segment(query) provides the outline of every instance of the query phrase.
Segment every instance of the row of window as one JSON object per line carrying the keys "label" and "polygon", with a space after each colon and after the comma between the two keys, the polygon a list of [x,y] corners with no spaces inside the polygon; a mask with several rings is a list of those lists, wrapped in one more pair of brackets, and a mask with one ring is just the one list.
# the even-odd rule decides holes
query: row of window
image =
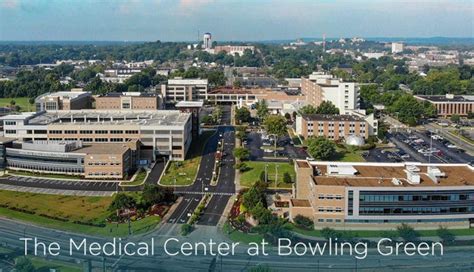
{"label": "row of window", "polygon": [[330,223],[340,223],[343,221],[340,219],[335,219],[329,218],[323,219],[325,218],[319,218],[317,221],[320,223],[325,223],[323,222]]}
{"label": "row of window", "polygon": [[119,172],[91,172],[87,174],[90,176],[119,176],[123,175]]}
{"label": "row of window", "polygon": [[332,200],[334,199],[339,200],[343,199],[343,196],[338,194],[339,195],[326,194],[328,195],[323,194],[319,194],[318,197],[319,200],[325,200],[323,199]]}
{"label": "row of window", "polygon": [[91,166],[118,166],[122,164],[119,162],[89,162],[88,165]]}
{"label": "row of window", "polygon": [[415,201],[459,201],[474,200],[474,193],[462,193],[458,194],[445,194],[423,195],[365,195],[361,194],[359,198],[360,202],[395,202],[408,201],[406,202]]}
{"label": "row of window", "polygon": [[474,206],[465,206],[463,207],[409,207],[397,208],[363,207],[359,208],[359,215],[393,215],[406,214],[410,215],[410,214],[414,215],[423,214],[459,214],[474,213]]}
{"label": "row of window", "polygon": [[[124,130],[126,131],[120,130],[110,130],[110,132],[107,130],[94,130],[96,131],[90,130],[81,130],[80,129],[79,134],[126,134],[139,134],[139,131],[137,130]],[[65,130],[64,132],[61,130],[50,130],[49,133],[52,134],[78,134],[78,131],[76,130]]]}
{"label": "row of window", "polygon": [[318,207],[318,212],[323,213],[325,212],[330,213],[334,213],[334,212],[338,213],[342,212],[342,208],[340,207]]}

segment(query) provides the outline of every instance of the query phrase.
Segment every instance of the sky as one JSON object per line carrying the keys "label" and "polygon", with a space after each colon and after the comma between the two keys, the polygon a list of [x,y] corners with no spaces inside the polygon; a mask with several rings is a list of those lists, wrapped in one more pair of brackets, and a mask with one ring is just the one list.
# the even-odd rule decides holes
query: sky
{"label": "sky", "polygon": [[254,41],[292,39],[303,37],[321,38],[324,33],[328,37],[461,37],[474,37],[474,0],[113,0],[0,0],[0,40],[30,41],[34,40],[111,41],[192,41],[198,39],[198,33],[211,32],[214,40],[229,41]]}

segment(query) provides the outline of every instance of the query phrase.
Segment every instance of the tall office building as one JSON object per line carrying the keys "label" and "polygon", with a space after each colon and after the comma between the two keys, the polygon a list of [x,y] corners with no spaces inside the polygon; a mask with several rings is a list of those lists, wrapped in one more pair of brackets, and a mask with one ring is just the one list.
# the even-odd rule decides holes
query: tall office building
{"label": "tall office building", "polygon": [[211,49],[212,45],[212,37],[211,33],[204,33],[203,38],[203,49],[207,50],[210,49]]}
{"label": "tall office building", "polygon": [[392,43],[392,50],[391,50],[393,54],[399,53],[403,52],[404,48],[404,47],[403,43]]}

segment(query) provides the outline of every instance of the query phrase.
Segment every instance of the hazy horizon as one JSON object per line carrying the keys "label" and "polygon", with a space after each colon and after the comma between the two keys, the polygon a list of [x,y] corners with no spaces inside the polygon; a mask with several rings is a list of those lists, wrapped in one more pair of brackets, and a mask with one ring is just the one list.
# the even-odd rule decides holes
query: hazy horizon
{"label": "hazy horizon", "polygon": [[258,1],[244,0],[138,0],[106,1],[90,0],[71,2],[56,0],[1,0],[0,5],[0,41],[119,41],[142,42],[159,40],[164,41],[194,41],[200,39],[204,32],[211,32],[215,41],[260,41],[291,40],[302,37],[314,39],[321,38],[323,34],[333,38],[345,37],[386,38],[431,38],[435,37],[460,38],[472,38],[474,34],[474,0],[362,0],[358,1],[338,0],[300,0],[296,1],[280,0],[262,0]]}

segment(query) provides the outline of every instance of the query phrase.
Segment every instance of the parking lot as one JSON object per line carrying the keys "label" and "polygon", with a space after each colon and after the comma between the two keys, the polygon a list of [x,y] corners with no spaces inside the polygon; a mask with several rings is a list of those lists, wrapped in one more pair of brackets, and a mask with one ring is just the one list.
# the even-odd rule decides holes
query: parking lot
{"label": "parking lot", "polygon": [[[273,137],[269,137],[265,135],[263,131],[257,132],[251,131],[253,132],[248,133],[246,141],[244,141],[244,146],[250,150],[250,160],[254,161],[268,159],[275,157],[275,143]],[[295,147],[289,136],[285,135],[286,136],[279,137],[277,144],[276,158],[281,159],[304,159],[308,156],[305,150],[299,147]]]}
{"label": "parking lot", "polygon": [[119,182],[84,181],[72,180],[60,180],[30,177],[16,176],[7,176],[9,177],[0,178],[0,184],[4,185],[24,187],[43,189],[59,190],[82,191],[107,192],[115,192],[120,189]]}
{"label": "parking lot", "polygon": [[388,139],[394,144],[395,144],[398,151],[392,153],[404,161],[413,161],[437,163],[471,163],[474,158],[464,152],[464,151],[440,136],[427,131],[426,132],[412,131],[411,133],[405,132],[398,132],[388,135]]}

